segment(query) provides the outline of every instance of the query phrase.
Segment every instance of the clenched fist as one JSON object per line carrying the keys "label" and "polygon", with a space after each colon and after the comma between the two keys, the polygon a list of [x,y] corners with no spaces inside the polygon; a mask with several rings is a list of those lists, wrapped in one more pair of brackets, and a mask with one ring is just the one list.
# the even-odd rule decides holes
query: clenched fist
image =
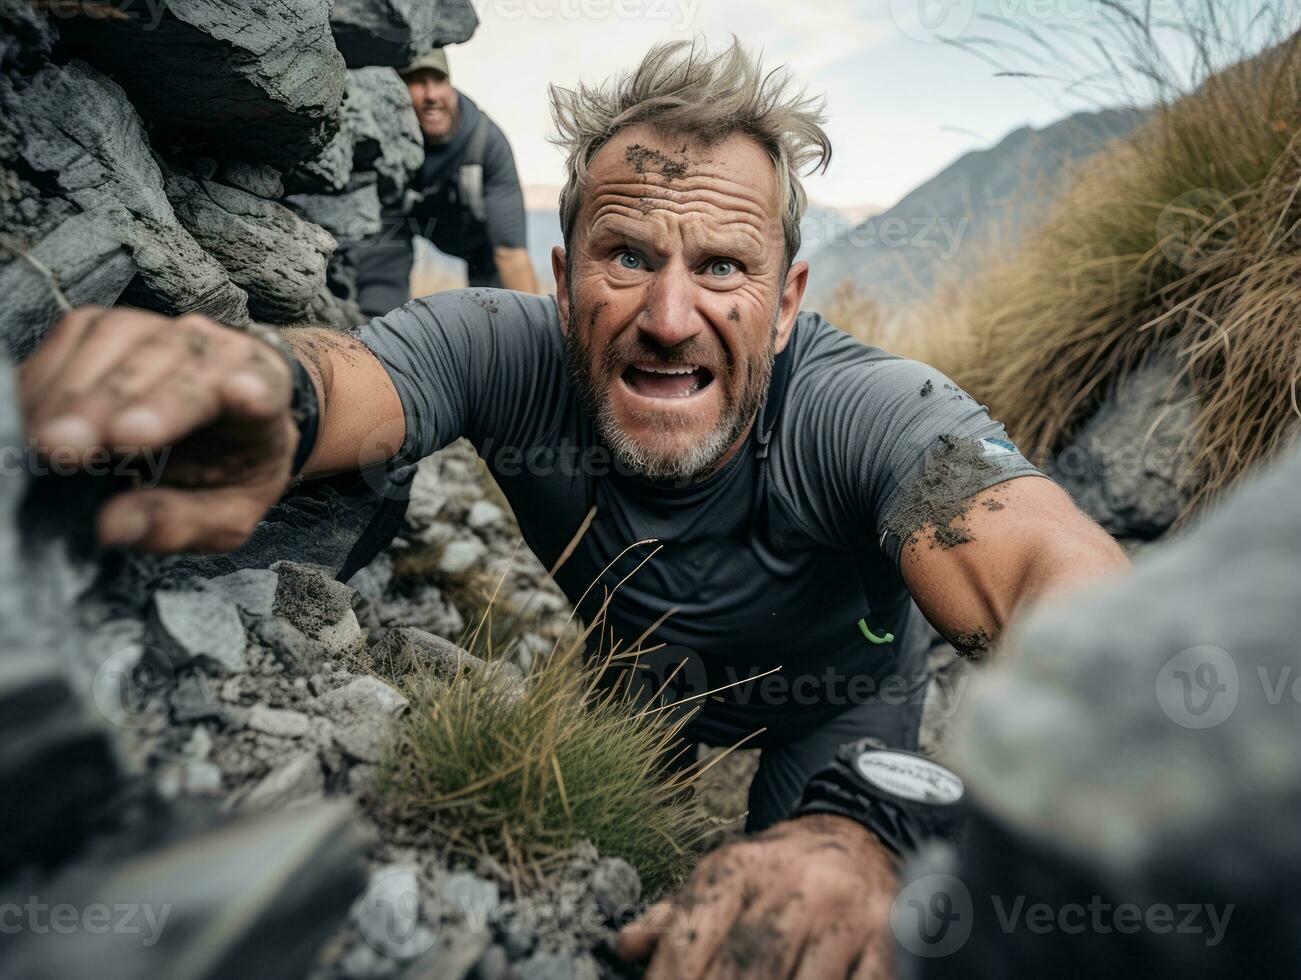
{"label": "clenched fist", "polygon": [[655,906],[621,932],[617,952],[629,962],[653,957],[647,980],[689,980],[762,977],[804,980],[869,979],[890,977],[888,917],[897,881],[892,858],[871,833],[849,819],[831,815],[810,815],[785,822],[756,837],[723,847],[704,858],[680,894]]}
{"label": "clenched fist", "polygon": [[159,485],[132,489],[110,498],[98,516],[100,542],[158,552],[231,550],[243,542],[268,509],[287,490],[298,434],[290,412],[292,372],[284,357],[264,341],[196,314],[174,319],[132,309],[81,308],[62,319],[18,371],[27,428],[38,452],[63,466],[85,466],[91,459],[112,455],[149,453],[162,458]]}

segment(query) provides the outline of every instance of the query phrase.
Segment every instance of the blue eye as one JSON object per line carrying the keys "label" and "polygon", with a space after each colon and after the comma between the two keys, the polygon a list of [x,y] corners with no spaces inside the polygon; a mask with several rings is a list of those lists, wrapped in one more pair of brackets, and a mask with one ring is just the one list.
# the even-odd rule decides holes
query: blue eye
{"label": "blue eye", "polygon": [[642,267],[642,261],[640,257],[634,253],[629,251],[621,251],[618,256],[619,263],[623,268],[633,270],[638,269]]}
{"label": "blue eye", "polygon": [[730,276],[736,269],[735,263],[729,260],[716,259],[711,262],[709,268],[711,275],[722,277]]}

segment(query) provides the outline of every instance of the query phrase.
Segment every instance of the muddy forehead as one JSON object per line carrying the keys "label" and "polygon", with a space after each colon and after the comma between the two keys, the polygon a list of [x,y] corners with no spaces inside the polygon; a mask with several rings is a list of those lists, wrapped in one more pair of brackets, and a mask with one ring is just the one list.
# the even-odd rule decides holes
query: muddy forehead
{"label": "muddy forehead", "polygon": [[592,164],[588,193],[589,234],[624,236],[647,241],[658,250],[668,252],[680,237],[689,248],[711,251],[745,251],[756,260],[772,246],[781,242],[776,182],[771,163],[757,146],[727,141],[707,148],[680,142],[677,148],[636,141],[607,146]]}

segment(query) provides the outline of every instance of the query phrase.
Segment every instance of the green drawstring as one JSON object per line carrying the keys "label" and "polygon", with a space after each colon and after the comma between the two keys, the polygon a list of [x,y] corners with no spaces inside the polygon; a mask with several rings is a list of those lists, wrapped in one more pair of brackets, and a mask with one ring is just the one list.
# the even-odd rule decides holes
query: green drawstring
{"label": "green drawstring", "polygon": [[888,644],[894,640],[894,635],[888,632],[879,637],[873,633],[867,624],[865,618],[860,618],[858,625],[865,638],[874,644],[879,645]]}

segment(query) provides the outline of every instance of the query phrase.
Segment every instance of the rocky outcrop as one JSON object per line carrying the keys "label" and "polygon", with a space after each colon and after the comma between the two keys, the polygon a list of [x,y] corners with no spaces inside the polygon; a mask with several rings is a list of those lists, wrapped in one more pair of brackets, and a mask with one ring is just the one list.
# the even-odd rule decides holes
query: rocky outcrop
{"label": "rocky outcrop", "polygon": [[334,135],[343,88],[343,60],[330,35],[330,0],[298,0],[294,3],[233,4],[219,0],[170,0],[165,4],[140,4],[118,1],[123,16],[98,18],[71,16],[61,22],[60,30],[69,45],[123,86],[162,144],[181,144],[210,156],[239,160],[260,160],[285,169],[314,154]]}
{"label": "rocky outcrop", "polygon": [[[8,300],[0,316],[0,335],[13,355],[23,357],[68,306],[128,304],[173,315],[197,310],[226,323],[320,324],[345,329],[362,322],[351,268],[339,245],[379,232],[382,204],[401,200],[410,174],[423,160],[423,144],[405,86],[392,67],[359,67],[349,72],[331,34],[329,0],[266,7],[202,0],[157,4],[33,4],[23,0],[0,0],[0,286]],[[467,4],[398,6],[398,48],[463,40],[476,23]],[[350,4],[343,18],[380,37],[391,12],[384,0]]]}
{"label": "rocky outcrop", "polygon": [[[1294,825],[1301,798],[1301,705],[1292,682],[1301,668],[1301,583],[1294,571],[1301,546],[1300,449],[1231,498],[1197,530],[1147,552],[1129,578],[1042,608],[1012,632],[995,667],[972,681],[949,748],[975,802],[969,838],[957,866],[920,868],[902,903],[965,912],[945,957],[917,947],[919,976],[1048,975],[1069,962],[1071,975],[1295,975],[1301,963],[1290,935],[1301,856]],[[1102,926],[1072,929],[1003,928],[991,903],[996,895],[1007,909],[1018,895],[1027,906],[1105,908]],[[1138,908],[1138,928],[1118,928],[1113,913],[1126,902]],[[1195,921],[1180,913],[1192,904],[1200,911]],[[1226,926],[1215,936],[1212,909]]]}
{"label": "rocky outcrop", "polygon": [[470,0],[336,0],[330,19],[337,44],[350,67],[381,65],[402,68],[430,49],[467,41],[478,26],[477,15]]}
{"label": "rocky outcrop", "polygon": [[[29,79],[14,81],[0,75],[0,164],[18,186],[0,218],[0,230],[13,248],[26,249],[39,258],[58,287],[66,283],[76,296],[110,304],[126,289],[125,299],[172,314],[197,310],[235,324],[248,320],[246,297],[216,260],[204,251],[179,222],[165,193],[162,171],[146,140],[143,125],[121,88],[85,63],[75,61],[65,66],[45,65]],[[0,324],[12,350],[20,354],[31,348],[54,318],[38,316],[40,309],[55,310],[51,286],[33,267],[14,273],[19,261],[11,255],[0,275],[13,276],[23,295],[33,297],[21,310],[5,309]],[[109,271],[96,269],[92,257],[107,258]]]}
{"label": "rocky outcrop", "polygon": [[1074,496],[1080,507],[1116,537],[1149,540],[1162,536],[1187,506],[1195,483],[1188,437],[1198,408],[1187,381],[1177,376],[1173,359],[1161,359],[1134,371],[1121,381],[1112,395],[1057,455],[1053,476]]}

